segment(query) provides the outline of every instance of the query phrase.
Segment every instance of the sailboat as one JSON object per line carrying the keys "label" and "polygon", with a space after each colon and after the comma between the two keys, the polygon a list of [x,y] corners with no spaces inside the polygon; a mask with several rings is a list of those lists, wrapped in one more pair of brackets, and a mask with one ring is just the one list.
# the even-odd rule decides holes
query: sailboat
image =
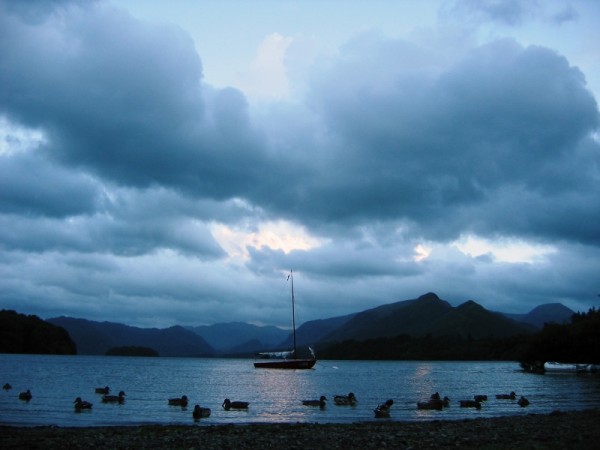
{"label": "sailboat", "polygon": [[312,349],[309,346],[312,356],[311,358],[297,358],[296,345],[295,307],[293,276],[293,271],[291,271],[287,279],[291,279],[291,292],[292,314],[293,336],[293,347],[292,351],[282,352],[258,353],[259,357],[264,358],[268,358],[268,360],[254,362],[254,368],[280,369],[312,369],[316,362],[316,358]]}

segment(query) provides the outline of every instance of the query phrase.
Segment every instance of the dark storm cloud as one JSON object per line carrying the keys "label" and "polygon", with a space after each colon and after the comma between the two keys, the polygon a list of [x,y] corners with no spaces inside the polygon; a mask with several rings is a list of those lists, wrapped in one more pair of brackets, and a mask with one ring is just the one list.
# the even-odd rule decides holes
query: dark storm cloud
{"label": "dark storm cloud", "polygon": [[30,127],[44,127],[48,137],[48,154],[75,168],[85,168],[99,176],[126,185],[144,187],[160,184],[174,186],[185,191],[221,199],[234,196],[254,182],[259,174],[252,169],[258,165],[263,169],[268,165],[261,156],[258,138],[252,130],[244,97],[234,89],[214,90],[202,84],[201,63],[190,37],[178,28],[149,26],[136,21],[126,14],[102,5],[91,8],[71,7],[51,15],[38,27],[29,27],[13,15],[3,13],[0,82],[3,86],[0,96],[2,111],[9,119]]}
{"label": "dark storm cloud", "polygon": [[[23,8],[0,2],[0,126],[40,130],[44,139],[28,148],[26,143],[0,152],[0,296],[2,306],[50,315],[64,314],[147,325],[193,324],[240,320],[288,323],[287,287],[281,293],[271,284],[283,283],[282,269],[297,269],[304,320],[344,314],[434,291],[455,305],[472,298],[491,309],[525,312],[540,303],[559,301],[575,309],[588,304],[598,266],[600,202],[598,124],[597,105],[580,70],[551,49],[502,40],[473,48],[447,51],[373,33],[356,36],[330,58],[319,58],[307,80],[308,95],[300,101],[250,107],[243,93],[233,88],[216,89],[202,81],[202,63],[190,37],[178,27],[145,24],[105,3],[40,2]],[[445,244],[473,233],[481,237],[506,238],[553,244],[551,255],[531,263],[504,263],[491,253],[475,258]],[[260,225],[281,220],[303,228],[320,244],[284,252],[257,241],[236,243],[249,259],[231,261],[213,224],[244,237],[259,235]],[[485,19],[514,25],[535,12],[519,2],[482,2]],[[417,243],[433,247],[430,256],[417,263]]]}
{"label": "dark storm cloud", "polygon": [[[514,227],[505,219],[502,232],[517,235],[524,233],[555,238],[556,234],[539,227],[536,206],[543,207],[547,214],[561,214],[564,205],[557,201],[568,197],[580,204],[586,203],[590,195],[598,195],[597,175],[594,170],[598,163],[598,144],[587,139],[598,124],[597,106],[580,71],[554,52],[540,47],[522,47],[512,41],[500,41],[478,48],[449,68],[439,67],[437,75],[424,63],[421,77],[417,67],[411,67],[408,76],[403,69],[404,54],[413,55],[416,50],[403,42],[371,41],[371,45],[350,47],[314,85],[311,97],[313,106],[334,137],[328,167],[320,167],[322,177],[306,186],[306,214],[325,220],[401,220],[418,222],[420,232],[432,239],[452,239],[469,230],[474,217],[485,224],[478,231],[494,228],[494,224],[477,215],[477,211],[484,211],[507,192],[523,191],[539,202],[519,211],[534,223],[535,230],[522,229],[523,218],[515,218]],[[598,206],[588,204],[588,213],[572,217],[573,221],[598,215]],[[396,50],[389,62],[382,48]],[[572,233],[565,229],[563,238],[570,239]],[[458,213],[463,210],[470,211],[463,218]],[[442,218],[444,229],[437,226]]]}
{"label": "dark storm cloud", "polygon": [[48,161],[38,155],[26,153],[18,153],[10,155],[0,155],[0,213],[20,215],[45,216],[60,218],[76,215],[92,214],[96,209],[101,201],[102,195],[96,182],[89,177],[81,174],[73,173],[62,167]]}
{"label": "dark storm cloud", "polygon": [[396,258],[399,253],[413,255],[413,249],[407,244],[397,243],[393,246],[386,247],[377,243],[368,243],[363,239],[346,240],[340,239],[336,242],[324,244],[317,248],[310,251],[297,250],[286,254],[279,250],[249,248],[251,258],[248,267],[259,273],[264,271],[268,268],[292,267],[317,279],[335,279],[340,282],[357,277],[370,278],[396,277],[398,278],[415,276],[420,273],[420,268],[414,264],[413,258],[401,259]]}
{"label": "dark storm cloud", "polygon": [[[174,27],[152,28],[110,8],[99,7],[85,10],[70,8],[71,21],[59,28],[51,15],[49,23],[31,30],[11,16],[5,18],[6,47],[1,78],[5,83],[2,105],[9,118],[18,118],[29,126],[45,126],[48,136],[48,154],[68,165],[85,168],[97,176],[131,187],[167,186],[193,196],[223,200],[241,197],[274,213],[316,225],[342,221],[353,225],[375,221],[400,221],[427,238],[451,240],[473,229],[472,212],[483,211],[505,192],[524,190],[547,206],[546,199],[582,193],[594,155],[578,161],[572,157],[583,140],[597,125],[597,106],[580,71],[555,52],[541,47],[522,47],[509,39],[480,47],[450,65],[438,61],[432,51],[408,42],[370,34],[353,39],[323,73],[314,73],[309,105],[322,124],[307,123],[306,136],[291,145],[286,140],[294,137],[294,125],[282,124],[281,139],[264,133],[250,119],[245,97],[234,89],[215,90],[201,83],[201,64],[189,37]],[[530,232],[505,221],[501,231],[510,235]],[[478,231],[497,229],[480,217]],[[35,46],[50,29],[54,40]],[[560,172],[567,162],[574,170]],[[446,227],[437,225],[442,217]],[[542,237],[546,231],[534,229]]]}
{"label": "dark storm cloud", "polygon": [[[51,207],[48,193],[42,193],[34,205],[36,215],[29,214],[26,202],[18,203],[19,198],[13,199],[20,210],[8,215],[0,215],[0,245],[7,249],[40,253],[57,251],[108,254],[128,256],[142,255],[162,249],[169,249],[201,259],[209,260],[224,257],[224,252],[216,242],[205,224],[189,213],[210,214],[206,208],[185,200],[173,193],[165,190],[135,191],[112,190],[109,198],[105,197],[93,214],[66,217],[39,217],[39,213]],[[79,186],[75,185],[72,191],[65,190],[73,185],[52,187],[51,194],[62,188],[61,196],[55,202],[59,208],[69,204],[69,199],[77,200]],[[29,190],[18,191],[21,197]],[[66,177],[72,182],[77,177]],[[32,197],[36,195],[37,190],[33,190]],[[36,189],[41,188],[38,182]]]}
{"label": "dark storm cloud", "polygon": [[158,249],[172,249],[184,254],[192,254],[201,259],[210,259],[222,257],[224,253],[209,232],[205,223],[198,220],[197,215],[210,213],[205,208],[169,190],[156,188],[145,190],[117,189],[113,187],[111,191],[110,200],[105,203],[104,209],[82,227],[82,232],[89,233],[90,249],[121,255],[140,255],[153,252]]}

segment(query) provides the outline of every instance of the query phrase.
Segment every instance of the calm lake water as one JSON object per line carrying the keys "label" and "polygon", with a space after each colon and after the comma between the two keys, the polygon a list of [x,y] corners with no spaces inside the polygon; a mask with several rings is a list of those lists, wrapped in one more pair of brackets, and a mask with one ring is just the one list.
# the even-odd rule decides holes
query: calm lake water
{"label": "calm lake water", "polygon": [[[373,408],[391,397],[394,401],[390,419],[377,419],[406,421],[487,417],[551,412],[557,408],[564,411],[600,407],[600,375],[553,374],[539,375],[523,373],[514,362],[319,361],[312,371],[282,371],[253,368],[252,359],[134,358],[95,356],[0,355],[0,384],[9,383],[14,387],[9,391],[0,390],[0,424],[78,426],[157,424],[193,424],[192,410],[195,403],[212,409],[212,416],[195,423],[200,425],[283,422],[346,423],[374,420]],[[416,409],[416,401],[427,399],[434,391],[453,400],[450,407],[442,411],[421,411]],[[123,405],[103,404],[94,388],[109,385],[112,393],[126,392],[126,401]],[[487,394],[489,399],[480,410],[459,408],[459,399],[472,399],[474,394]],[[531,402],[530,407],[520,408],[514,400],[496,400],[495,394],[511,392],[526,396]],[[248,411],[225,411],[220,407],[225,398],[251,402]],[[358,405],[351,407],[335,406],[333,396],[350,392],[356,394]],[[300,400],[317,399],[323,394],[330,400],[324,410],[303,406]],[[75,413],[72,402],[78,396],[93,403],[92,411]],[[169,406],[166,399],[186,394],[191,404],[186,408]],[[18,400],[18,392],[31,389],[33,397],[29,402]]]}

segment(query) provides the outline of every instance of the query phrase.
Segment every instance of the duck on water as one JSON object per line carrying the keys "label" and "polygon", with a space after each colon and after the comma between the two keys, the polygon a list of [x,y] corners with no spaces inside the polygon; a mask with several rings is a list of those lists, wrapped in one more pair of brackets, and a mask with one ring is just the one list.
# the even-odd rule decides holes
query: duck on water
{"label": "duck on water", "polygon": [[200,405],[196,404],[194,407],[193,413],[192,414],[194,419],[197,419],[209,417],[211,414],[211,409],[206,407],[201,407]]}
{"label": "duck on water", "polygon": [[120,404],[124,403],[125,399],[125,395],[126,395],[124,391],[120,391],[118,395],[103,395],[102,400],[103,403],[116,403]]}
{"label": "duck on water", "polygon": [[417,409],[424,410],[441,410],[445,407],[448,407],[450,403],[450,399],[446,396],[442,399],[439,393],[435,391],[435,393],[431,395],[429,400],[417,402]]}
{"label": "duck on water", "polygon": [[496,394],[496,399],[508,399],[512,400],[516,399],[516,394],[513,390],[510,394]]}
{"label": "duck on water", "polygon": [[18,396],[20,400],[29,401],[32,399],[32,395],[29,389],[27,391],[19,393],[19,396]]}
{"label": "duck on water", "polygon": [[185,407],[187,406],[189,401],[187,396],[183,395],[179,398],[172,398],[168,399],[168,404],[174,406],[180,406]]}
{"label": "duck on water", "polygon": [[334,402],[336,405],[343,406],[353,406],[357,404],[357,400],[354,393],[351,392],[347,395],[335,395],[334,398]]}
{"label": "duck on water", "polygon": [[460,400],[459,403],[461,408],[472,408],[481,409],[481,403],[475,400]]}
{"label": "duck on water", "polygon": [[222,405],[223,409],[227,410],[234,409],[248,409],[249,404],[248,402],[240,401],[231,401],[230,399],[226,398],[223,403]]}
{"label": "duck on water", "polygon": [[90,402],[81,400],[81,397],[77,397],[74,402],[74,405],[75,411],[79,412],[83,410],[91,410],[92,406],[94,406]]}
{"label": "duck on water", "polygon": [[388,399],[385,403],[379,405],[375,408],[374,413],[376,418],[389,418],[390,416],[390,409],[393,404],[394,403],[392,399]]}
{"label": "duck on water", "polygon": [[303,399],[302,404],[306,406],[317,406],[323,409],[326,405],[327,398],[326,397],[322,395],[319,400],[304,400]]}

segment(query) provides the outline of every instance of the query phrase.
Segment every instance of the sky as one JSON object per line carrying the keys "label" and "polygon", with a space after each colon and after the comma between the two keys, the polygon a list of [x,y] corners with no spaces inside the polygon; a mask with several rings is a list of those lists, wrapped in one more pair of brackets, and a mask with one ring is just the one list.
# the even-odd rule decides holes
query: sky
{"label": "sky", "polygon": [[590,0],[298,1],[152,1],[130,0],[82,1],[54,0],[25,2],[0,0],[0,307],[46,318],[67,316],[146,327],[190,326],[237,321],[285,327],[291,326],[289,270],[293,270],[297,323],[343,315],[433,292],[454,306],[472,300],[493,311],[524,313],[541,304],[559,302],[578,312],[600,305],[600,144],[598,100],[600,85],[600,3]]}

